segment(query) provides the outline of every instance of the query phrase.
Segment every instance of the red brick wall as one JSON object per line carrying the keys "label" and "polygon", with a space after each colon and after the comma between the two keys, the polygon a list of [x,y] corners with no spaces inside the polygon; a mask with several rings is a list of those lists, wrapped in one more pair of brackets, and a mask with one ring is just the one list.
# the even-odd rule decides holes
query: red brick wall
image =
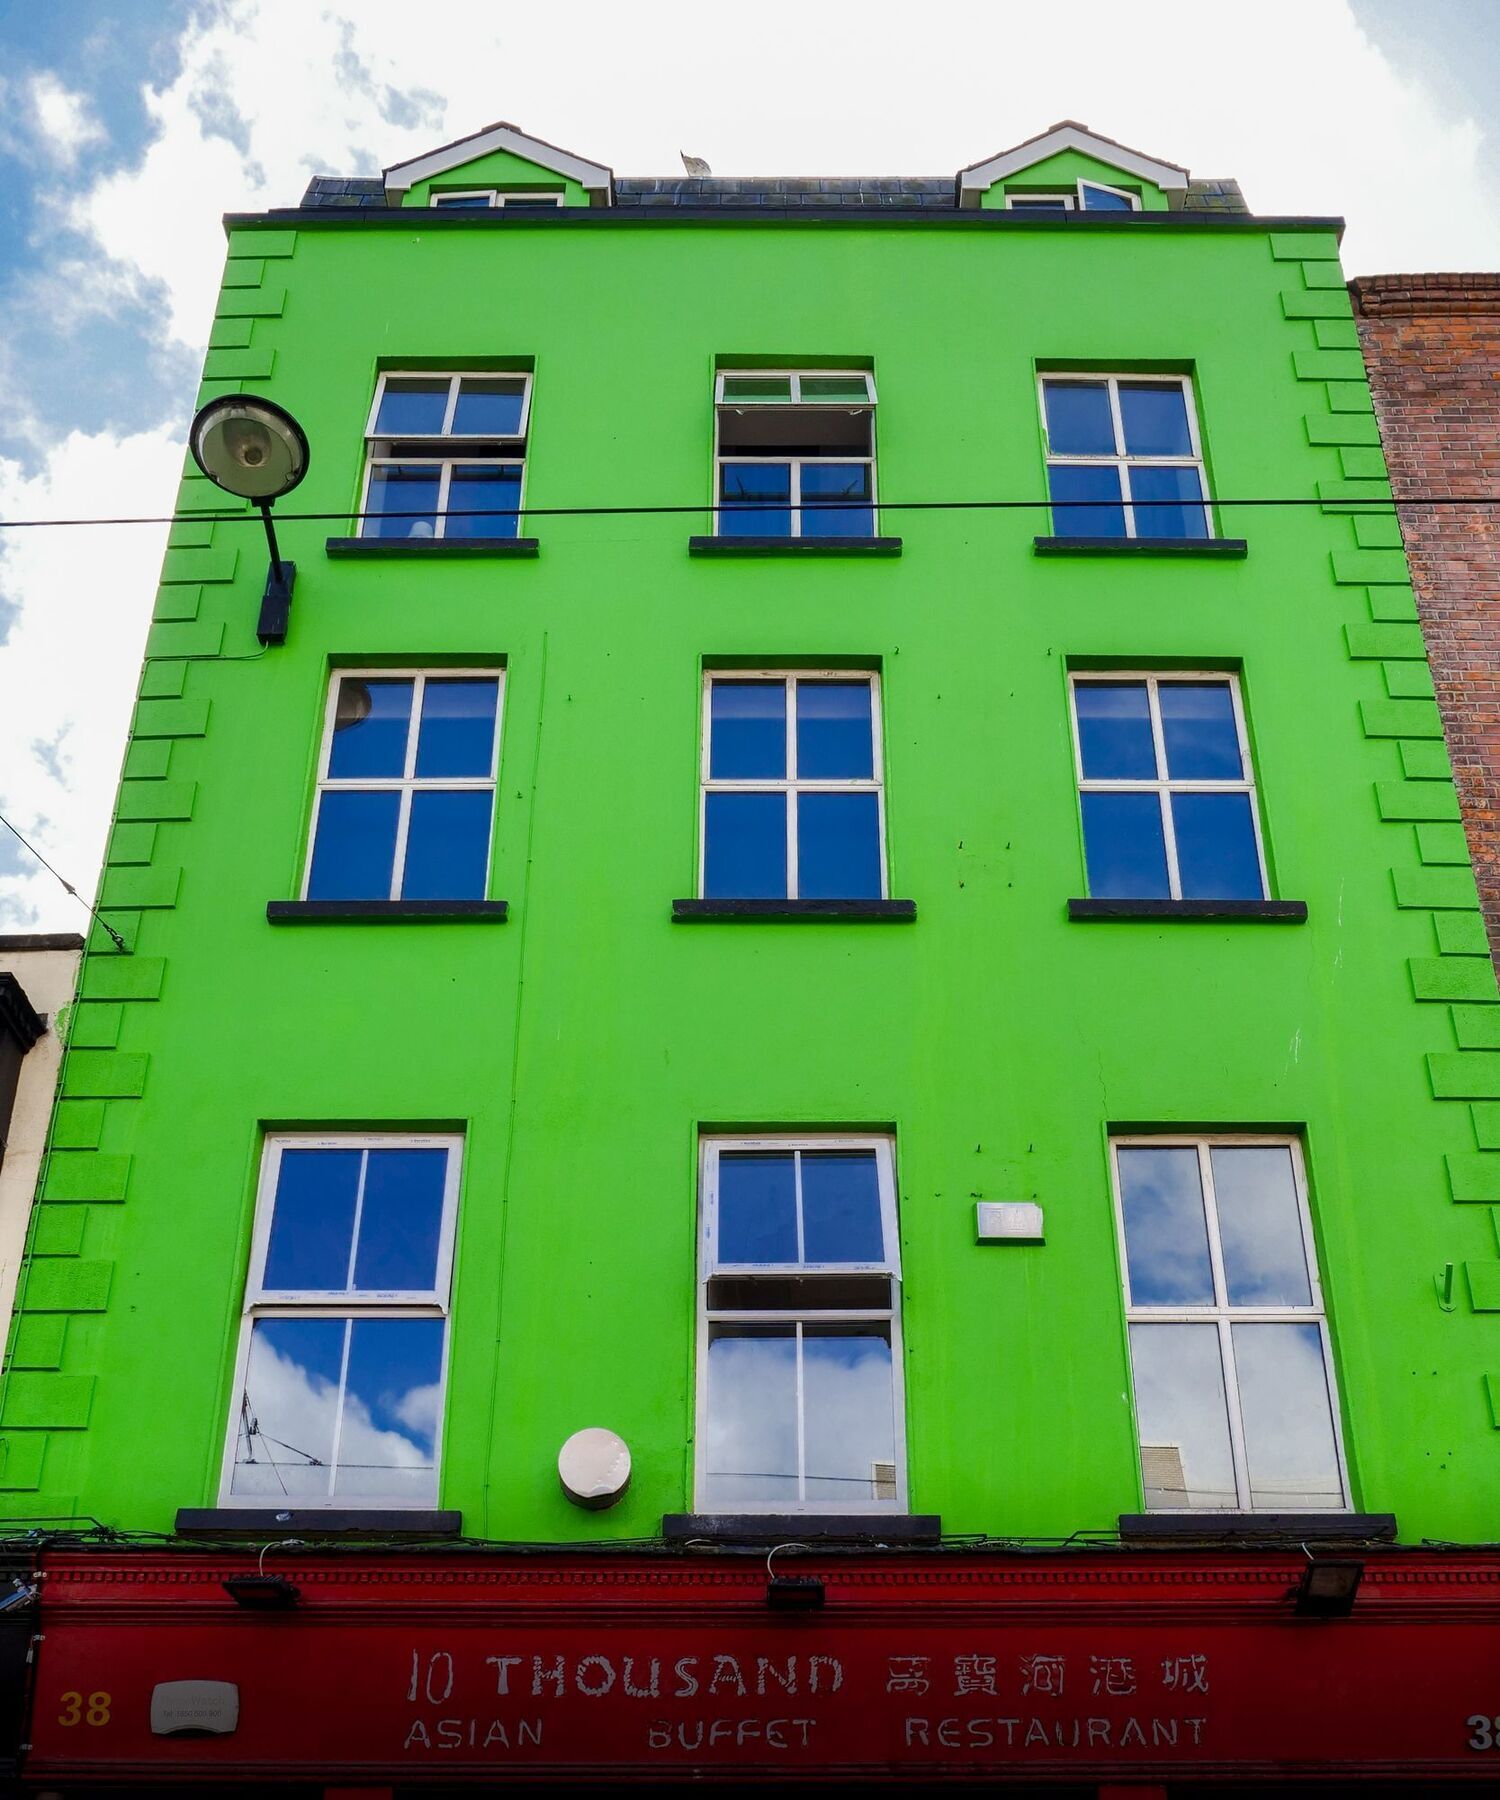
{"label": "red brick wall", "polygon": [[1349,284],[1395,496],[1404,501],[1400,517],[1492,949],[1500,959],[1500,507],[1424,506],[1420,495],[1484,493],[1500,497],[1500,274],[1431,275],[1362,278]]}

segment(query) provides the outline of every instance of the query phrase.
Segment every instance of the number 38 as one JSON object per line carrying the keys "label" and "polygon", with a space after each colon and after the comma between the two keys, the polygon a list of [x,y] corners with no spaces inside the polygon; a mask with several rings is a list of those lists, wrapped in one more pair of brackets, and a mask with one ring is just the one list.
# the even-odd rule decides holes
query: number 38
{"label": "number 38", "polygon": [[82,1723],[91,1727],[101,1727],[109,1722],[112,1697],[108,1692],[96,1691],[85,1697],[77,1691],[70,1691],[62,1694],[60,1698],[64,1710],[58,1716],[59,1726],[72,1727]]}
{"label": "number 38", "polygon": [[1471,1750],[1482,1751],[1500,1748],[1500,1715],[1493,1718],[1483,1715],[1472,1715],[1464,1721],[1473,1734],[1466,1741]]}

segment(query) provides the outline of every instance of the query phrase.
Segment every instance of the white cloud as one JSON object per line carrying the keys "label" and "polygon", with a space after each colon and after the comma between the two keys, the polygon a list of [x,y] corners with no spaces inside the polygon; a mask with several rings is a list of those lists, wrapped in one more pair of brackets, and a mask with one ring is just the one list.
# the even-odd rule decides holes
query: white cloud
{"label": "white cloud", "polygon": [[35,129],[52,156],[65,166],[72,166],[82,150],[103,140],[106,133],[90,111],[85,97],[69,90],[51,72],[40,72],[29,83],[29,96]]}

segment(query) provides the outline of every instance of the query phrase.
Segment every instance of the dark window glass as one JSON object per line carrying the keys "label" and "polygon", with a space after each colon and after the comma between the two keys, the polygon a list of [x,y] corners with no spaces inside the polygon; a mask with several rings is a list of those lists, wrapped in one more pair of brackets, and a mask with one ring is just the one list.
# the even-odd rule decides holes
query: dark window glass
{"label": "dark window glass", "polygon": [[450,479],[444,535],[452,539],[513,537],[517,535],[521,474],[518,466],[470,465],[454,465]]}
{"label": "dark window glass", "polygon": [[1201,482],[1196,467],[1136,464],[1131,467],[1130,478],[1132,497],[1135,504],[1135,523],[1137,536],[1177,539],[1202,539],[1208,537],[1207,516],[1203,506]]}
{"label": "dark window glass", "polygon": [[1134,456],[1189,456],[1193,454],[1184,388],[1176,383],[1132,383],[1121,381],[1118,385],[1119,404],[1127,454]]}
{"label": "dark window glass", "polygon": [[[872,492],[870,467],[862,463],[804,463],[801,467],[801,497],[804,502],[821,502],[817,505],[804,505],[801,511],[801,534],[806,537],[869,536],[873,534],[874,514],[868,503]],[[862,505],[836,506],[827,503],[838,500],[867,503]]]}
{"label": "dark window glass", "polygon": [[1258,899],[1263,897],[1250,800],[1247,793],[1211,793],[1175,792],[1171,797],[1181,892],[1183,899]]}
{"label": "dark window glass", "polygon": [[1231,1306],[1311,1306],[1312,1296],[1290,1149],[1285,1146],[1214,1146],[1210,1151],[1226,1289]]}
{"label": "dark window glass", "polygon": [[483,899],[487,887],[489,826],[494,800],[491,790],[428,790],[416,790],[412,796],[401,897],[405,899]]}
{"label": "dark window glass", "polygon": [[402,437],[440,435],[444,424],[450,383],[447,377],[426,378],[413,377],[387,380],[383,390],[375,425],[375,436]]}
{"label": "dark window glass", "polygon": [[425,684],[415,768],[417,777],[487,777],[492,769],[498,693],[497,679],[429,678]]}
{"label": "dark window glass", "polygon": [[346,1290],[362,1153],[358,1148],[303,1148],[282,1150],[262,1285],[266,1290]]}
{"label": "dark window glass", "polygon": [[491,209],[491,199],[488,193],[458,196],[443,196],[435,197],[433,203],[435,207],[443,209]]}
{"label": "dark window glass", "polygon": [[791,536],[791,471],[788,463],[723,463],[721,467],[721,508],[718,524],[719,535]]}
{"label": "dark window glass", "polygon": [[739,1502],[795,1502],[798,1497],[798,1360],[796,1340],[791,1326],[729,1328],[715,1325],[708,1350],[707,1389],[707,1441],[704,1447],[705,1497],[714,1506]]}
{"label": "dark window glass", "polygon": [[880,898],[881,874],[878,803],[875,793],[831,793],[803,791],[798,797],[798,889],[800,898]]}
{"label": "dark window glass", "polygon": [[1063,382],[1049,381],[1044,384],[1048,444],[1052,455],[1113,455],[1117,452],[1107,383],[1101,382]]}
{"label": "dark window glass", "polygon": [[724,681],[713,681],[710,691],[711,716],[710,773],[714,779],[783,779],[786,773],[786,685],[779,681]]}
{"label": "dark window glass", "polygon": [[1082,183],[1083,206],[1085,210],[1096,211],[1129,212],[1135,210],[1129,197],[1119,194],[1113,193],[1087,183]]}
{"label": "dark window glass", "polygon": [[704,894],[711,898],[781,898],[787,894],[786,843],[786,796],[781,793],[710,792],[705,800]]}
{"label": "dark window glass", "polygon": [[808,1262],[878,1263],[885,1257],[876,1160],[874,1151],[810,1151],[801,1153],[802,1177],[804,1260]]}
{"label": "dark window glass", "polygon": [[368,1150],[353,1286],[357,1289],[418,1291],[435,1287],[448,1152],[438,1148],[404,1147]]}
{"label": "dark window glass", "polygon": [[1020,212],[1065,215],[1070,209],[1063,198],[1017,198],[1009,200],[1009,210]]}
{"label": "dark window glass", "polygon": [[342,1427],[332,1493],[342,1499],[372,1495],[413,1500],[434,1499],[435,1454],[445,1326],[442,1319],[357,1318],[351,1321]]}
{"label": "dark window glass", "polygon": [[1096,898],[1170,898],[1160,806],[1156,794],[1087,792],[1081,795],[1089,892]]}
{"label": "dark window glass", "polygon": [[792,1153],[722,1152],[719,1157],[718,1261],[727,1264],[794,1264],[798,1261],[794,1158]]}
{"label": "dark window glass", "polygon": [[1242,779],[1243,771],[1231,689],[1228,683],[1160,682],[1158,689],[1168,773],[1173,779]]}
{"label": "dark window glass", "polygon": [[342,676],[339,686],[327,771],[329,779],[359,779],[400,776],[404,774],[414,684],[410,678],[392,679]]}
{"label": "dark window glass", "polygon": [[272,1496],[282,1501],[327,1496],[338,1421],[338,1391],[348,1324],[346,1318],[258,1318],[253,1325],[231,1491],[242,1496]]}
{"label": "dark window glass", "polygon": [[1151,727],[1148,688],[1144,682],[1089,682],[1078,682],[1074,689],[1082,767],[1085,779],[1155,779],[1157,775],[1155,746]]}
{"label": "dark window glass", "polygon": [[829,1505],[895,1500],[891,1480],[880,1473],[895,1466],[894,1398],[889,1327],[867,1324],[837,1329],[804,1329],[802,1364],[805,1490],[807,1501]]}
{"label": "dark window glass", "polygon": [[1052,464],[1049,469],[1050,495],[1054,503],[1053,524],[1055,534],[1060,537],[1125,538],[1126,529],[1118,469],[1112,465],[1086,465]]}
{"label": "dark window glass", "polygon": [[325,790],[321,797],[308,890],[309,900],[389,899],[399,810],[399,794],[392,790]]}
{"label": "dark window glass", "polygon": [[435,536],[441,472],[433,465],[380,464],[372,469],[361,535],[379,538],[426,538]]}
{"label": "dark window glass", "polygon": [[873,778],[872,690],[869,681],[803,681],[797,685],[797,768],[800,779]]}
{"label": "dark window glass", "polygon": [[458,396],[450,429],[452,435],[470,435],[488,437],[512,437],[520,434],[525,390],[525,381],[512,377],[488,377],[466,376],[460,379]]}
{"label": "dark window glass", "polygon": [[1117,1154],[1131,1299],[1133,1306],[1213,1305],[1214,1291],[1198,1152],[1190,1146],[1121,1147]]}

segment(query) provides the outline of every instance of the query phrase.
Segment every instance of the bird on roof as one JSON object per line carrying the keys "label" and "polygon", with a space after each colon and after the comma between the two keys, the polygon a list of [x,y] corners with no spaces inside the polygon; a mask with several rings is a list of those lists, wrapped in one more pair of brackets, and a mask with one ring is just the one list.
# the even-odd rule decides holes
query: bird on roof
{"label": "bird on roof", "polygon": [[709,177],[713,174],[710,165],[703,159],[678,151],[685,171],[689,176],[697,178]]}

